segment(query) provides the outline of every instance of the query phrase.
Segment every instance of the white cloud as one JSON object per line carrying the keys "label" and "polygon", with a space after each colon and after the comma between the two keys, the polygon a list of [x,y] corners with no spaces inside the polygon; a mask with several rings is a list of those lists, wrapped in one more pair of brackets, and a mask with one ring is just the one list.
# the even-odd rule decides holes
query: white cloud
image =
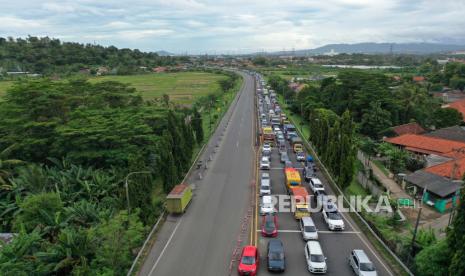
{"label": "white cloud", "polygon": [[102,43],[106,45],[113,44],[120,47],[129,47],[151,50],[163,49],[175,52],[215,50],[235,51],[240,48],[255,51],[262,49],[271,50],[312,48],[329,43],[348,43],[372,41],[379,42],[444,41],[454,41],[465,43],[465,18],[462,14],[465,9],[465,1],[439,0],[273,0],[134,0],[130,2],[119,0],[96,1],[92,0],[64,0],[60,1],[48,0],[45,3],[39,0],[17,0],[3,3],[0,12],[0,35],[24,36],[28,34],[44,34],[69,40]]}

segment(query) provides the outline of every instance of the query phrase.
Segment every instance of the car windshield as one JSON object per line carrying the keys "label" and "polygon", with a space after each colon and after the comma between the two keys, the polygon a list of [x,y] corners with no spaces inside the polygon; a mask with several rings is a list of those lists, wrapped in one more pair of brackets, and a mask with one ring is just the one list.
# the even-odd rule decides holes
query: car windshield
{"label": "car windshield", "polygon": [[340,214],[337,212],[328,212],[328,215],[329,219],[334,220],[340,220],[342,219]]}
{"label": "car windshield", "polygon": [[311,255],[310,259],[312,263],[313,262],[325,262],[325,259],[323,255]]}
{"label": "car windshield", "polygon": [[262,174],[262,179],[269,179],[269,175],[267,174]]}
{"label": "car windshield", "polygon": [[262,185],[261,188],[263,190],[269,190],[270,188],[270,186],[268,185]]}
{"label": "car windshield", "polygon": [[360,263],[360,270],[363,271],[375,271],[375,269],[372,263]]}
{"label": "car windshield", "polygon": [[304,229],[305,232],[316,232],[316,227],[314,226],[305,226]]}
{"label": "car windshield", "polygon": [[265,222],[265,229],[269,231],[272,230],[276,229],[275,228],[275,224],[273,219],[271,217],[269,220],[268,218]]}
{"label": "car windshield", "polygon": [[284,253],[282,252],[270,252],[269,256],[268,256],[270,260],[283,260],[284,258]]}
{"label": "car windshield", "polygon": [[243,264],[247,265],[251,265],[255,264],[255,258],[252,256],[243,256],[241,262]]}

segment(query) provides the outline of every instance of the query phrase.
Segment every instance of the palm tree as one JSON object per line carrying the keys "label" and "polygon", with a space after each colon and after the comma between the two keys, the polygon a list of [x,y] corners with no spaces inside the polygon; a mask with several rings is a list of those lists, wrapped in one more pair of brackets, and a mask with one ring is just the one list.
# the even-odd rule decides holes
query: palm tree
{"label": "palm tree", "polygon": [[2,188],[3,189],[7,189],[7,185],[6,187],[8,177],[12,176],[11,175],[11,167],[17,165],[23,164],[24,162],[20,160],[14,159],[7,159],[7,157],[12,151],[15,148],[16,144],[14,144],[1,151],[0,154],[0,184]]}

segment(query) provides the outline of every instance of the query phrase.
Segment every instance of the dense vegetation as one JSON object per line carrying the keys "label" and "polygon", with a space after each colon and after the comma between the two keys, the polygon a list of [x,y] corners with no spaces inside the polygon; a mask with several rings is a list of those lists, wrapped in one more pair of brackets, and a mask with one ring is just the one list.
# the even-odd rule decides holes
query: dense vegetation
{"label": "dense vegetation", "polygon": [[[441,107],[440,99],[433,97],[425,86],[408,82],[399,82],[392,79],[383,74],[354,70],[342,70],[336,78],[325,78],[318,87],[308,86],[296,95],[290,88],[284,88],[285,97],[291,102],[293,110],[297,113],[303,112],[305,119],[314,108],[323,108],[331,110],[340,116],[347,109],[359,125],[359,132],[374,139],[378,139],[390,132],[390,127],[415,121],[427,128],[432,127],[440,128],[460,124],[462,120],[462,115],[455,110]],[[273,82],[284,82],[280,79],[273,78]]]}
{"label": "dense vegetation", "polygon": [[185,58],[159,56],[155,53],[146,53],[138,50],[124,49],[119,49],[113,46],[105,47],[99,45],[89,44],[83,44],[71,42],[61,42],[60,40],[46,37],[36,37],[30,36],[26,38],[20,38],[14,39],[10,37],[6,39],[0,37],[0,75],[2,70],[7,71],[27,71],[33,73],[38,73],[47,75],[52,74],[65,74],[77,72],[81,69],[88,68],[94,72],[98,66],[106,66],[118,74],[131,74],[140,71],[140,67],[146,67],[150,68],[161,65],[174,65],[181,61],[185,61]]}
{"label": "dense vegetation", "polygon": [[465,275],[465,210],[465,188],[461,189],[460,203],[456,210],[452,226],[448,231],[446,239],[431,242],[429,245],[424,247],[415,257],[415,270],[418,275],[429,276]]}
{"label": "dense vegetation", "polygon": [[[85,81],[55,82],[43,80],[19,83],[9,90],[0,105],[0,149],[4,149],[0,155],[0,232],[12,232],[17,234],[12,243],[4,246],[0,252],[0,275],[121,275],[125,274],[150,225],[161,211],[161,199],[153,194],[167,192],[180,181],[189,166],[195,145],[203,140],[202,118],[196,109],[175,109],[163,103],[144,102],[134,89],[118,82],[105,82],[93,84]],[[127,173],[136,171],[143,171],[148,173],[132,175],[129,179],[129,191],[130,209],[126,210],[124,182]],[[203,108],[200,102],[195,108]]]}
{"label": "dense vegetation", "polygon": [[[453,109],[441,108],[441,102],[430,93],[432,85],[447,86],[462,89],[452,84],[463,77],[462,65],[452,63],[447,65],[443,72],[428,66],[418,68],[430,79],[436,74],[436,82],[414,83],[411,79],[395,80],[383,74],[354,70],[341,70],[336,77],[327,78],[318,83],[313,82],[297,94],[290,89],[287,81],[277,75],[269,77],[269,82],[276,91],[281,94],[295,114],[300,114],[305,122],[311,125],[309,138],[316,147],[319,154],[326,166],[336,178],[338,185],[345,188],[350,183],[355,161],[353,145],[357,145],[364,151],[370,154],[379,153],[386,157],[390,170],[396,173],[402,172],[406,169],[413,171],[422,168],[424,164],[398,148],[386,143],[376,144],[383,136],[391,134],[393,126],[414,121],[419,122],[424,128],[434,127],[438,128],[462,124],[463,120],[462,115]],[[433,232],[420,230],[416,239],[417,256],[409,264],[417,275],[465,275],[464,238],[465,204],[460,204],[455,214],[452,226],[447,233],[447,239],[437,241]],[[391,240],[400,242],[395,249],[405,260],[410,253],[410,240],[405,240],[405,236],[400,235]],[[378,226],[394,225],[399,223],[394,218],[380,224],[374,222],[381,221],[383,217],[372,216],[367,219],[374,224],[385,239],[390,240]],[[465,189],[462,188],[460,202],[465,201]],[[354,138],[354,132],[361,134]]]}

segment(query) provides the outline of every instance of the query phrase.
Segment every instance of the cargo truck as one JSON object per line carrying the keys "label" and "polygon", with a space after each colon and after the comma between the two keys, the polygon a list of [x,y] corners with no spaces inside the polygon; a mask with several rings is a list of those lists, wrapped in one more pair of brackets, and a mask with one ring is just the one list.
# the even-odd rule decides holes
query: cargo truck
{"label": "cargo truck", "polygon": [[286,168],[285,171],[285,176],[286,186],[288,190],[288,193],[291,193],[291,191],[293,188],[300,187],[301,185],[301,178],[299,172],[294,168]]}
{"label": "cargo truck", "polygon": [[185,212],[186,208],[190,202],[192,198],[192,190],[190,186],[185,184],[180,184],[175,186],[167,196],[166,199],[166,208],[169,213],[176,214],[181,214]]}
{"label": "cargo truck", "polygon": [[295,187],[294,189],[293,187],[291,194],[293,197],[292,201],[294,205],[293,207],[294,217],[296,219],[301,219],[302,217],[306,217],[310,216],[309,205],[309,195],[307,191],[304,187]]}
{"label": "cargo truck", "polygon": [[272,127],[268,126],[262,128],[262,138],[264,143],[268,142],[269,143],[274,144],[275,138],[275,133],[273,131]]}

